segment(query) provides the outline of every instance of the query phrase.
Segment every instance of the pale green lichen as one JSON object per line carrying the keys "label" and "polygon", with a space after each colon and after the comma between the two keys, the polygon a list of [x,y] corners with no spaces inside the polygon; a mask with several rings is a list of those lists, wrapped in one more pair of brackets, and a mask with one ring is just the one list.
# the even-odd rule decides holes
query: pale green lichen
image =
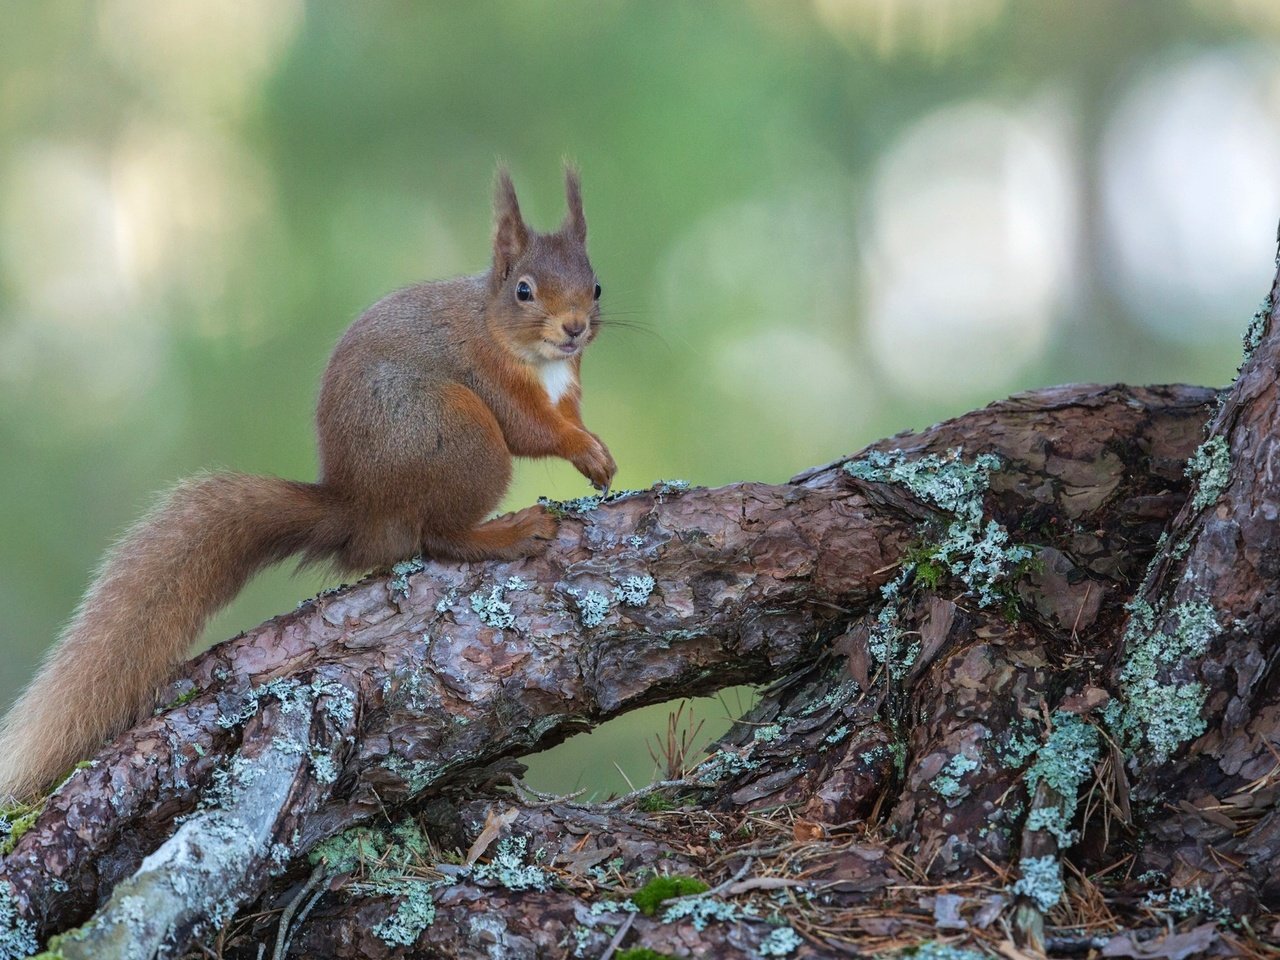
{"label": "pale green lichen", "polygon": [[1119,677],[1126,701],[1124,707],[1113,701],[1104,713],[1105,719],[1126,744],[1136,749],[1145,746],[1156,762],[1163,762],[1182,744],[1200,735],[1207,726],[1200,712],[1206,695],[1202,685],[1195,681],[1183,683],[1161,682],[1162,675],[1176,670],[1188,660],[1203,656],[1211,641],[1222,632],[1211,604],[1187,600],[1168,612],[1169,629],[1158,629],[1159,613],[1145,601],[1137,600],[1128,605],[1131,617],[1124,639],[1127,659]]}
{"label": "pale green lichen", "polygon": [[362,826],[348,829],[316,845],[308,855],[309,862],[313,865],[324,863],[330,875],[352,872],[360,862],[375,862],[386,845],[386,839],[382,831]]}
{"label": "pale green lichen", "polygon": [[757,952],[762,956],[788,956],[801,946],[804,941],[790,926],[780,926],[771,931],[768,936],[763,939],[757,947]]}
{"label": "pale green lichen", "polygon": [[851,731],[847,725],[841,725],[824,737],[824,742],[828,744],[835,744],[840,742],[847,738]]}
{"label": "pale green lichen", "polygon": [[332,757],[318,750],[314,750],[309,756],[310,766],[317,781],[323,784],[334,784],[338,778],[338,768]]}
{"label": "pale green lichen", "polygon": [[262,701],[270,696],[279,701],[281,713],[290,714],[297,710],[309,710],[312,705],[315,688],[287,678],[276,678],[249,690],[239,710],[232,714],[225,714],[218,717],[217,723],[225,729],[231,729],[241,725],[257,714]]}
{"label": "pale green lichen", "polygon": [[572,515],[581,516],[594,510],[602,503],[603,499],[600,495],[591,495],[564,501],[559,501],[544,497],[540,497],[537,502],[555,517],[560,518]]}
{"label": "pale green lichen", "polygon": [[1039,738],[1033,733],[1034,727],[1030,720],[1018,719],[1007,732],[1005,742],[996,748],[996,753],[1007,768],[1021,768],[1040,748]]}
{"label": "pale green lichen", "polygon": [[18,960],[29,956],[37,951],[38,947],[33,923],[21,916],[14,896],[12,884],[6,881],[0,887],[0,960]]}
{"label": "pale green lichen", "polygon": [[339,729],[349,729],[354,723],[357,699],[355,693],[340,682],[318,678],[310,683],[310,690],[317,697],[324,712]]}
{"label": "pale green lichen", "polygon": [[1069,820],[1058,805],[1033,808],[1028,814],[1025,826],[1028,831],[1040,831],[1048,833],[1054,837],[1061,850],[1070,847],[1079,840],[1079,832],[1069,829]]}
{"label": "pale green lichen", "polygon": [[1231,460],[1229,447],[1225,437],[1213,436],[1200,445],[1186,464],[1186,476],[1197,484],[1192,501],[1193,510],[1201,510],[1217,501],[1230,479]]}
{"label": "pale green lichen", "polygon": [[1008,531],[994,519],[984,523],[983,495],[989,487],[991,472],[1000,468],[1001,460],[993,454],[981,454],[968,464],[961,460],[959,447],[944,457],[933,454],[911,460],[901,451],[873,451],[863,459],[847,462],[842,468],[851,476],[867,482],[896,483],[906,487],[915,497],[954,516],[941,541],[904,565],[901,575],[881,590],[887,601],[893,600],[922,564],[933,572],[929,580],[936,581],[936,563],[964,582],[967,591],[984,608],[1003,598],[1000,586],[1012,570],[1032,556],[1029,547],[1009,544]]}
{"label": "pale green lichen", "polygon": [[471,607],[483,623],[496,629],[505,629],[514,625],[515,619],[510,603],[505,601],[505,585],[498,584],[493,586],[487,594],[482,591],[473,592],[469,598]]}
{"label": "pale green lichen", "polygon": [[753,739],[760,742],[770,742],[775,740],[782,734],[782,727],[775,723],[761,726],[755,729],[753,733]]}
{"label": "pale green lichen", "polygon": [[1262,340],[1268,319],[1274,308],[1272,296],[1268,294],[1252,318],[1242,337],[1244,348],[1242,363],[1247,363]]}
{"label": "pale green lichen", "polygon": [[646,575],[633,575],[625,578],[612,592],[614,601],[629,606],[640,607],[645,605],[655,586],[655,581],[653,577]]}
{"label": "pale green lichen", "polygon": [[420,793],[437,780],[440,773],[440,768],[426,760],[418,760],[410,761],[395,753],[387,755],[381,766],[403,781],[409,788],[412,793]]}
{"label": "pale green lichen", "polygon": [[843,679],[824,695],[809,702],[800,712],[802,716],[809,716],[821,710],[846,703],[860,690],[859,684],[851,679]]}
{"label": "pale green lichen", "polygon": [[257,773],[254,762],[237,752],[226,764],[213,770],[210,775],[210,785],[203,793],[197,805],[197,810],[210,810],[232,805],[240,790],[254,783]]}
{"label": "pale green lichen", "polygon": [[981,495],[988,489],[990,473],[1000,467],[1000,458],[990,454],[980,455],[969,465],[959,459],[960,450],[956,448],[945,458],[933,454],[911,460],[901,451],[871,451],[865,458],[846,462],[843,468],[850,476],[870,482],[889,482],[903,485],[917,497],[950,513],[963,514],[971,519],[981,520]]}
{"label": "pale green lichen", "polygon": [[1025,775],[1031,793],[1042,782],[1068,800],[1073,812],[1078,787],[1090,776],[1099,758],[1099,735],[1095,728],[1075,714],[1059,710],[1052,714],[1053,730],[1036,752],[1035,759]]}
{"label": "pale green lichen", "polygon": [[666,923],[673,923],[688,919],[697,931],[702,932],[712,922],[734,922],[747,918],[754,918],[757,914],[755,907],[749,903],[740,907],[734,903],[710,896],[696,896],[686,899],[680,899],[673,901],[663,914],[662,921]]}
{"label": "pale green lichen", "polygon": [[978,769],[980,765],[979,761],[968,757],[961,753],[953,756],[936,776],[930,781],[930,785],[934,791],[947,800],[954,799],[961,795],[965,788],[960,782],[964,775]]}
{"label": "pale green lichen", "polygon": [[471,594],[469,599],[472,610],[478,615],[482,622],[497,629],[505,629],[511,627],[516,622],[509,603],[506,599],[506,592],[510,591],[515,592],[528,590],[531,586],[520,576],[512,576],[502,583],[494,585],[487,594],[482,591],[477,591]]}
{"label": "pale green lichen", "polygon": [[372,928],[375,935],[391,945],[412,946],[435,918],[435,906],[432,890],[450,884],[452,880],[429,880],[409,875],[409,871],[429,853],[426,840],[412,821],[405,821],[386,831],[363,827],[352,828],[317,845],[308,856],[313,865],[323,863],[329,876],[345,874],[362,867],[367,879],[347,884],[346,890],[354,895],[397,898],[395,910]]}
{"label": "pale green lichen", "polygon": [[1064,889],[1060,864],[1054,856],[1022,858],[1019,862],[1020,877],[1009,889],[1012,894],[1030,899],[1041,912],[1047,912],[1060,902]]}
{"label": "pale green lichen", "polygon": [[1177,920],[1182,920],[1196,916],[1202,916],[1220,923],[1229,923],[1234,919],[1231,912],[1217,903],[1210,894],[1199,883],[1188,887],[1171,889],[1166,893],[1154,891],[1147,893],[1141,905],[1149,909],[1168,912]]}
{"label": "pale green lichen", "polygon": [[878,957],[891,957],[895,960],[988,960],[988,955],[975,950],[935,941],[926,941],[902,951],[891,954],[879,954]]}
{"label": "pale green lichen", "polygon": [[436,603],[434,608],[436,612],[442,614],[448,611],[457,600],[457,589],[451,586],[441,597]]}
{"label": "pale green lichen", "polygon": [[1079,790],[1092,774],[1100,756],[1100,739],[1097,729],[1074,714],[1060,710],[1054,712],[1051,718],[1053,728],[1043,744],[1035,752],[1035,760],[1023,775],[1033,799],[1041,782],[1058,798],[1052,803],[1032,808],[1025,825],[1028,830],[1048,832],[1057,839],[1060,848],[1070,847],[1079,837],[1070,827],[1077,811]]}
{"label": "pale green lichen", "polygon": [[[881,609],[872,625],[868,639],[868,650],[874,662],[884,665],[890,679],[900,679],[914,663],[920,649],[919,642],[912,638],[917,634],[909,634],[901,628],[896,607],[887,602]],[[886,587],[894,587],[892,591],[881,590],[887,601],[896,596],[897,581],[891,581]]]}
{"label": "pale green lichen", "polygon": [[694,780],[703,784],[716,783],[729,777],[758,769],[761,765],[761,761],[752,759],[749,754],[745,755],[731,751],[719,749],[696,767]]}
{"label": "pale green lichen", "polygon": [[610,600],[606,595],[597,591],[591,590],[583,594],[574,591],[578,609],[580,621],[585,628],[594,628],[603,622],[610,608]]}
{"label": "pale green lichen", "polygon": [[672,480],[659,480],[654,484],[652,489],[658,495],[659,501],[663,496],[686,492],[690,487],[690,482],[680,479],[674,479]]}
{"label": "pale green lichen", "polygon": [[411,575],[424,571],[426,567],[424,559],[419,556],[395,564],[392,568],[392,576],[388,583],[388,587],[393,599],[408,599],[410,592],[408,580]]}
{"label": "pale green lichen", "polygon": [[514,891],[536,890],[545,891],[552,887],[552,877],[541,867],[527,862],[527,838],[523,836],[512,836],[499,841],[494,855],[488,863],[474,867],[473,876],[477,881],[495,884]]}
{"label": "pale green lichen", "polygon": [[400,897],[395,913],[373,926],[373,933],[388,944],[411,946],[416,943],[423,931],[435,921],[435,905],[431,890],[437,885],[429,881],[413,878],[404,878],[397,882],[385,884],[378,893]]}

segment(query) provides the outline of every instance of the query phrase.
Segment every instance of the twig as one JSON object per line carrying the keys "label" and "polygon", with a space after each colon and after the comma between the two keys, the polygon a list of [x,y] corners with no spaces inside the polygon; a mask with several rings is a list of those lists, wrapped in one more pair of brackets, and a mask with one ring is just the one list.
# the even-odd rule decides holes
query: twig
{"label": "twig", "polygon": [[647,795],[667,789],[684,788],[698,788],[699,784],[685,779],[659,781],[633,791],[616,799],[593,805],[604,810],[612,810]]}
{"label": "twig", "polygon": [[321,881],[325,874],[326,864],[322,861],[316,865],[303,887],[285,908],[279,920],[275,948],[272,955],[272,960],[283,960],[288,940],[287,934],[294,914],[299,904]]}
{"label": "twig", "polygon": [[513,774],[509,774],[505,779],[521,797],[522,802],[531,807],[549,807],[571,802],[586,793],[586,787],[564,795],[558,795],[539,791],[529,786]]}
{"label": "twig", "polygon": [[291,932],[286,940],[284,955],[287,957],[293,938],[293,933],[304,923],[306,918],[318,901],[326,892],[326,888],[322,887],[317,889],[297,916],[293,931]]}
{"label": "twig", "polygon": [[600,960],[610,960],[632,926],[636,916],[634,913],[628,915],[622,926],[618,930],[601,956]]}

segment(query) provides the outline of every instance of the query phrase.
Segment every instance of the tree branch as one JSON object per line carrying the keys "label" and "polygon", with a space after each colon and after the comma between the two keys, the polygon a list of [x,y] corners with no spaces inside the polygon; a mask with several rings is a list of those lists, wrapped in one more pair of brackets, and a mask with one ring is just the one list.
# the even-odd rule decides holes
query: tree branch
{"label": "tree branch", "polygon": [[[298,956],[378,956],[407,946],[386,926],[414,896],[428,896],[436,918],[411,941],[422,955],[479,956],[498,943],[512,956],[607,946],[617,926],[583,920],[593,867],[609,860],[602,836],[627,837],[623,871],[656,865],[659,851],[691,869],[710,869],[711,826],[699,819],[702,843],[676,842],[692,813],[667,832],[631,811],[519,804],[518,827],[543,852],[553,888],[531,894],[509,889],[494,909],[493,880],[440,872],[442,849],[466,849],[481,829],[504,758],[524,755],[637,706],[743,682],[774,683],[757,706],[692,776],[708,817],[775,808],[814,826],[797,854],[788,823],[777,856],[756,856],[754,897],[798,863],[828,909],[859,917],[869,894],[911,877],[965,876],[1013,860],[1021,818],[1004,800],[1027,793],[1027,765],[990,763],[992,744],[1039,738],[1054,710],[1090,719],[1122,622],[1121,608],[1189,490],[1184,471],[1217,395],[1206,389],[1072,386],[1024,394],[930,429],[875,445],[907,462],[971,463],[982,453],[1000,458],[977,502],[979,535],[996,523],[1036,558],[991,580],[993,603],[969,594],[976,553],[955,569],[934,543],[955,535],[956,509],[905,484],[849,474],[841,460],[776,486],[746,483],[708,491],[663,484],[591,507],[568,505],[559,537],[544,557],[500,564],[411,564],[320,597],[200,656],[162,698],[170,705],[117,740],[58,789],[0,867],[14,921],[41,938],[82,925],[60,948],[70,957],[126,928],[139,956],[177,956],[192,938],[207,937],[246,904],[290,904],[320,842],[362,823],[380,825],[433,808],[453,811],[428,828],[437,855],[400,864],[409,879],[360,881],[367,857],[334,872],[371,887],[355,898],[324,894],[290,937]],[[715,943],[720,956],[751,955],[770,931],[750,914],[704,929],[637,916],[628,938],[677,953]],[[920,851],[907,863],[888,841],[832,842],[851,820],[875,822]],[[218,880],[184,895],[183,876],[197,850]],[[796,928],[820,941],[825,920],[800,910]],[[134,896],[146,901],[147,924],[130,927]]]}

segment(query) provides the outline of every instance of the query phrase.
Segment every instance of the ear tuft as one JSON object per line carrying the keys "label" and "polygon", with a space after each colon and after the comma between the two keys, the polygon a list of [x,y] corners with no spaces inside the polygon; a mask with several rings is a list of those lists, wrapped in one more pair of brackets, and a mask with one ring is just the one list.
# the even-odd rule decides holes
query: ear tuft
{"label": "ear tuft", "polygon": [[495,276],[504,281],[509,275],[514,265],[526,250],[529,239],[529,230],[522,217],[514,187],[506,167],[498,167],[495,189],[495,229],[494,236],[493,269]]}
{"label": "ear tuft", "polygon": [[565,164],[565,181],[568,210],[565,220],[561,228],[561,232],[576,239],[580,243],[585,243],[587,235],[587,226],[582,204],[580,178],[579,174],[576,168],[570,164]]}

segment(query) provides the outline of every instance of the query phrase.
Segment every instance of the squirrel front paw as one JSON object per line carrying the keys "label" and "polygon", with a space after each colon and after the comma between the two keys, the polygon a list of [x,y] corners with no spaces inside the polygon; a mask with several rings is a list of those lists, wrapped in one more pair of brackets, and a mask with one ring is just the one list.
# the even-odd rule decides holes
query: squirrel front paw
{"label": "squirrel front paw", "polygon": [[570,459],[573,464],[597,489],[607,492],[617,469],[616,463],[605,444],[594,434],[585,433],[587,440],[582,449]]}

